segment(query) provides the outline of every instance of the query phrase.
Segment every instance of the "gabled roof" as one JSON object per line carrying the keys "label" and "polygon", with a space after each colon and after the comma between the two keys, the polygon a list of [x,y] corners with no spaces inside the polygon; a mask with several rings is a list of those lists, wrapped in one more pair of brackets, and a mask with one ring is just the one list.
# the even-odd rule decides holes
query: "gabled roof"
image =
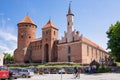
{"label": "gabled roof", "polygon": [[49,20],[45,26],[43,26],[42,30],[48,28],[53,28],[58,30],[56,26],[55,26],[51,20]]}
{"label": "gabled roof", "polygon": [[17,24],[23,23],[27,23],[34,24],[35,26],[35,24],[29,16],[25,16],[27,17],[23,17],[25,18]]}
{"label": "gabled roof", "polygon": [[82,42],[84,42],[93,46],[97,48],[106,52],[105,50],[95,43],[88,39],[84,37],[82,37]]}

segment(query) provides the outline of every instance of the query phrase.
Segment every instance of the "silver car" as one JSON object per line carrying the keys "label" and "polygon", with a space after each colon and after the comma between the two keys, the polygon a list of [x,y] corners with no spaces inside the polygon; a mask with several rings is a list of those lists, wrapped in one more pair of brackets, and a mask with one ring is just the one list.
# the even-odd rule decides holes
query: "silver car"
{"label": "silver car", "polygon": [[11,80],[12,79],[16,79],[21,77],[21,75],[20,75],[18,70],[16,69],[9,69],[9,79]]}
{"label": "silver car", "polygon": [[32,69],[20,68],[19,70],[19,74],[24,78],[28,77],[29,78],[34,75],[34,71]]}

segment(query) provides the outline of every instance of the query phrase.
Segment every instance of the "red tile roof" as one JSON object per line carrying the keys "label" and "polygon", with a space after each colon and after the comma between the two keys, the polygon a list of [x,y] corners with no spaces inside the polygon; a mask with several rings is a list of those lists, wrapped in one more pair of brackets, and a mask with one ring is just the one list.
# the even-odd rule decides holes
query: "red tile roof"
{"label": "red tile roof", "polygon": [[45,26],[44,25],[42,29],[51,28],[57,29],[58,30],[56,26],[55,26],[51,20],[49,20]]}
{"label": "red tile roof", "polygon": [[84,42],[93,46],[97,48],[106,52],[105,50],[98,45],[93,42],[90,40],[84,37],[82,37],[82,42]]}
{"label": "red tile roof", "polygon": [[35,25],[35,24],[29,16],[25,16],[27,17],[23,17],[25,18],[20,22],[18,23],[30,23]]}

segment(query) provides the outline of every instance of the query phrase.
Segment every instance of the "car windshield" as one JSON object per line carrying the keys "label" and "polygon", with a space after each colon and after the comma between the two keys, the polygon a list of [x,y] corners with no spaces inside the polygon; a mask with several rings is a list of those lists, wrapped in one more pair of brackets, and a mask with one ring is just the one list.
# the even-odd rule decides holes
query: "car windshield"
{"label": "car windshield", "polygon": [[13,72],[18,72],[18,70],[16,69],[11,69],[8,71]]}
{"label": "car windshield", "polygon": [[30,69],[29,70],[30,72],[34,72],[34,70]]}
{"label": "car windshield", "polygon": [[7,70],[9,69],[5,66],[0,66],[0,70]]}

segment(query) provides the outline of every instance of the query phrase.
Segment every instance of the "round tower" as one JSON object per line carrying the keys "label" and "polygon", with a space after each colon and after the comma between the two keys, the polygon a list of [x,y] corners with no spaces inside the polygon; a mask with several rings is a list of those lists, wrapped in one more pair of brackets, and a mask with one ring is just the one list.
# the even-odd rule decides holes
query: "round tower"
{"label": "round tower", "polygon": [[36,29],[37,27],[34,23],[30,18],[29,16],[26,16],[22,21],[17,24],[18,28],[18,49],[21,49],[29,46],[30,42],[35,39],[36,39]]}
{"label": "round tower", "polygon": [[28,51],[28,49],[29,45],[32,40],[36,39],[36,29],[37,27],[34,23],[30,18],[29,16],[26,16],[22,21],[17,24],[18,28],[18,41],[17,48],[14,52],[14,62],[17,63],[24,63],[25,62],[25,58],[27,57],[25,57]]}

